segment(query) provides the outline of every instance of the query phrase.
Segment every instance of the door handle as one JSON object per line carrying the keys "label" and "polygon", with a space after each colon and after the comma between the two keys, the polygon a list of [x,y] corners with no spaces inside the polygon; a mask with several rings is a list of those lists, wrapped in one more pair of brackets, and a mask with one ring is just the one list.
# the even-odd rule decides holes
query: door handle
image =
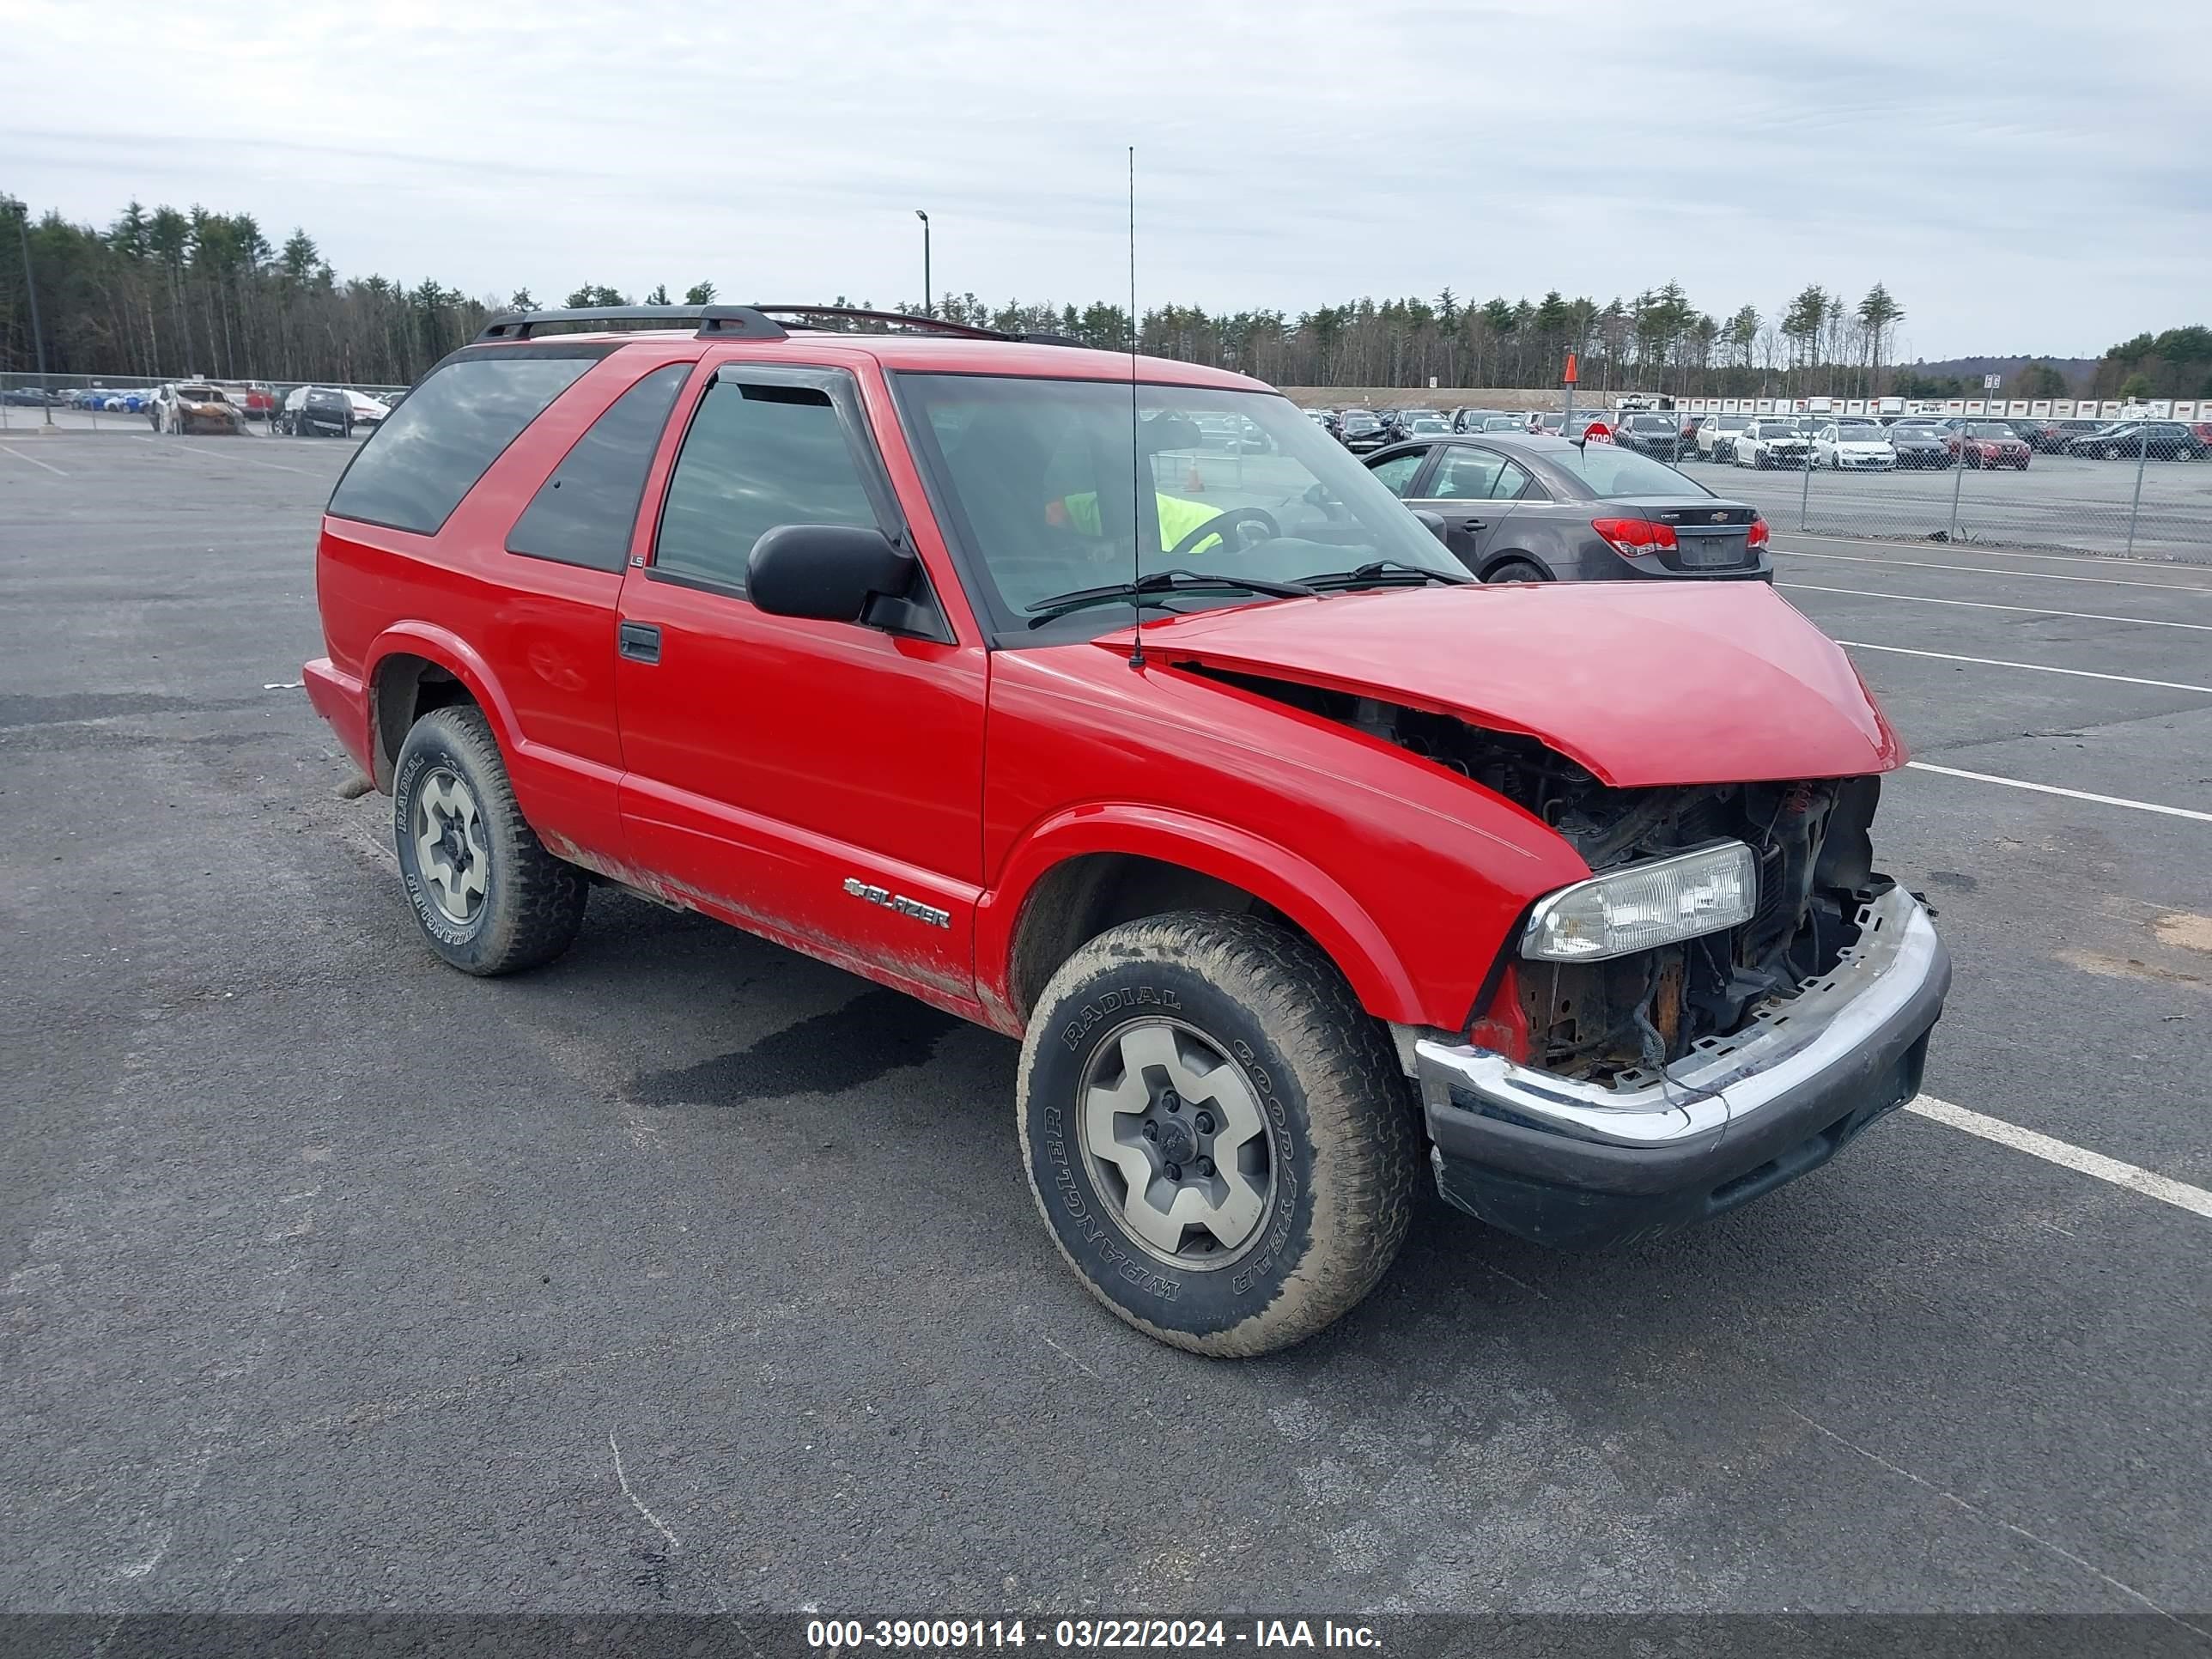
{"label": "door handle", "polygon": [[1457,527],[1465,531],[1480,531],[1487,526],[1487,520],[1479,518],[1468,518],[1458,521]]}
{"label": "door handle", "polygon": [[657,664],[660,659],[661,629],[656,625],[623,621],[618,625],[618,653],[623,659],[647,664]]}

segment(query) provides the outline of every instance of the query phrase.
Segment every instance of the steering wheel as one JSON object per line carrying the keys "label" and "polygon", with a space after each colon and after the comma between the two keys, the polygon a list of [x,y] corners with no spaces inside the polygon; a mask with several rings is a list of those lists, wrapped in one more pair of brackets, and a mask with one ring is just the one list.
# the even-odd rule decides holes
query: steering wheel
{"label": "steering wheel", "polygon": [[1164,556],[1171,562],[1188,556],[1199,544],[1210,538],[1219,537],[1225,550],[1237,545],[1226,532],[1237,522],[1248,521],[1259,525],[1264,532],[1263,539],[1273,539],[1279,535],[1279,526],[1271,514],[1260,508],[1249,507],[1230,507],[1188,532]]}

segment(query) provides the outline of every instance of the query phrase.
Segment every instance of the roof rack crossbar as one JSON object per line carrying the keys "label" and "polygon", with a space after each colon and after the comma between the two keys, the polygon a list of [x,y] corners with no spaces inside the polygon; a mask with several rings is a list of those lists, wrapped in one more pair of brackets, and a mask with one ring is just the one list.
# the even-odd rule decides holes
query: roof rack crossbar
{"label": "roof rack crossbar", "polygon": [[790,327],[808,329],[815,318],[879,323],[967,338],[1022,343],[1079,346],[1082,343],[1053,332],[1026,332],[1018,335],[928,316],[838,306],[768,304],[746,306],[710,304],[568,307],[503,313],[489,319],[473,343],[527,341],[539,329],[562,325],[635,324],[666,327],[692,324],[699,337],[775,340],[787,337],[787,329],[777,318],[791,319]]}
{"label": "roof rack crossbar", "polygon": [[665,306],[616,306],[556,308],[504,313],[489,319],[474,343],[529,340],[538,330],[555,325],[592,325],[627,323],[660,326],[696,325],[699,332],[721,337],[786,338],[786,331],[751,307],[710,305],[668,305]]}

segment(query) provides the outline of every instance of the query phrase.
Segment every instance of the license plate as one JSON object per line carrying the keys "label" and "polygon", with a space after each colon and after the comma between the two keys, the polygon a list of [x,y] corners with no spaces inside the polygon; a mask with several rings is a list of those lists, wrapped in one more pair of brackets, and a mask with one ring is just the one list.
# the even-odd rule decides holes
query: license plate
{"label": "license plate", "polygon": [[1680,541],[1680,556],[1684,568],[1702,568],[1732,566],[1742,562],[1746,543],[1735,538],[1712,538],[1692,539],[1685,538]]}

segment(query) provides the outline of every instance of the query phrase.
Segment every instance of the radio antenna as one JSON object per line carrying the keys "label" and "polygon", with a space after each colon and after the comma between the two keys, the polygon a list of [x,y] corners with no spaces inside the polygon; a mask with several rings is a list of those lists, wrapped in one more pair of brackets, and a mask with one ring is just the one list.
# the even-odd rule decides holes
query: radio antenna
{"label": "radio antenna", "polygon": [[1143,481],[1146,468],[1142,453],[1139,410],[1139,328],[1135,268],[1133,144],[1127,151],[1128,246],[1130,356],[1130,404],[1132,448],[1133,516],[1132,520],[1133,634],[1129,665],[1141,670],[1145,663],[1142,638],[1143,598],[1140,587],[1142,574]]}

